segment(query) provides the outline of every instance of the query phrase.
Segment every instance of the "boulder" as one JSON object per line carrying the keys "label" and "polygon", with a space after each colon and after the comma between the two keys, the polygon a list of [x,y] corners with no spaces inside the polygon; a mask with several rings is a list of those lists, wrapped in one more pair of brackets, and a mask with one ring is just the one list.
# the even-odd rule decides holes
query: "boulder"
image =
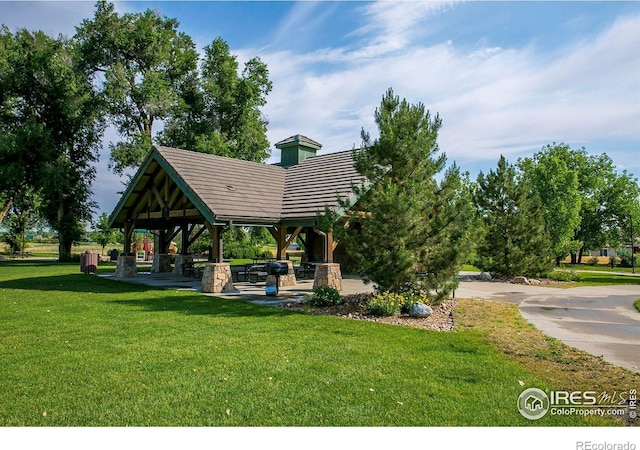
{"label": "boulder", "polygon": [[424,318],[430,316],[433,312],[432,308],[425,304],[420,302],[415,302],[411,307],[409,313],[410,317]]}
{"label": "boulder", "polygon": [[528,279],[526,277],[522,276],[516,276],[512,281],[513,283],[518,284],[529,285],[530,283]]}
{"label": "boulder", "polygon": [[529,284],[534,285],[539,285],[541,284],[540,280],[534,279],[528,279],[529,283]]}
{"label": "boulder", "polygon": [[484,281],[488,281],[492,280],[492,277],[490,273],[486,272],[481,272],[480,275],[480,279]]}

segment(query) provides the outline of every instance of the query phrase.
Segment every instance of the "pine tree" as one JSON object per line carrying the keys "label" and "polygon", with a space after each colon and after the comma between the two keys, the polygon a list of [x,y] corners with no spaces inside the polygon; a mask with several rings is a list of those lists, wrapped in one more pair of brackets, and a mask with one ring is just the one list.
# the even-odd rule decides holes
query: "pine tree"
{"label": "pine tree", "polygon": [[[457,274],[469,248],[472,213],[468,184],[455,164],[445,172],[440,183],[435,178],[445,168],[446,156],[438,147],[437,138],[441,123],[439,116],[432,117],[422,104],[412,105],[396,96],[390,88],[374,116],[381,136],[372,142],[369,135],[363,131],[364,148],[355,153],[355,168],[368,181],[364,187],[353,187],[359,202],[355,205],[342,205],[350,212],[347,227],[336,227],[337,236],[355,262],[355,270],[367,281],[372,281],[379,291],[399,292],[424,289],[436,301],[443,300],[457,285]],[[425,276],[419,279],[417,272],[422,272]]]}
{"label": "pine tree", "polygon": [[477,210],[484,227],[484,235],[477,248],[478,262],[482,269],[491,272],[510,276],[517,275],[539,275],[551,269],[553,264],[550,246],[550,241],[545,232],[545,223],[539,198],[530,196],[527,187],[520,179],[515,167],[509,164],[505,158],[501,156],[496,171],[490,170],[486,176],[481,172],[478,176],[474,198]]}

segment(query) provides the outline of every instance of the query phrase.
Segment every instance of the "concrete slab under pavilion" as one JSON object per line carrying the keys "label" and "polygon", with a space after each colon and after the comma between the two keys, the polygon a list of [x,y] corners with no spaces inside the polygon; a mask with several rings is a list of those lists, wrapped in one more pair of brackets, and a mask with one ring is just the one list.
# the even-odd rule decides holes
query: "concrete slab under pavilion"
{"label": "concrete slab under pavilion", "polygon": [[[282,287],[277,296],[266,296],[265,291],[266,282],[262,281],[256,283],[246,282],[233,282],[236,292],[222,293],[206,293],[201,290],[201,280],[176,274],[172,272],[158,273],[148,272],[139,272],[137,276],[132,278],[116,278],[114,274],[108,274],[98,275],[104,278],[112,278],[122,281],[145,285],[159,288],[189,291],[222,298],[247,301],[257,304],[271,306],[286,303],[304,301],[304,296],[312,292],[314,280],[310,279],[298,280],[295,286]],[[343,279],[343,288],[341,294],[346,295],[373,292],[372,284],[365,285],[359,277],[346,275]]]}

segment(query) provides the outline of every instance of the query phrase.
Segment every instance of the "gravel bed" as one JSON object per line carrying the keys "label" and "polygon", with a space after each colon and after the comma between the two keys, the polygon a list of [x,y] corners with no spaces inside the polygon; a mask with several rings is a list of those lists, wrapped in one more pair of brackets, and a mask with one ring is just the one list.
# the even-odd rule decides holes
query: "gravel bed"
{"label": "gravel bed", "polygon": [[313,307],[303,302],[294,302],[278,306],[285,309],[309,312],[320,315],[330,315],[357,320],[364,320],[388,324],[409,326],[437,331],[447,332],[452,330],[454,325],[453,314],[453,309],[456,303],[454,299],[443,301],[440,305],[432,306],[433,312],[429,317],[423,318],[417,318],[406,315],[393,316],[389,317],[379,317],[368,315],[365,306],[367,300],[371,294],[357,294],[344,297],[345,303],[341,305],[326,307]]}

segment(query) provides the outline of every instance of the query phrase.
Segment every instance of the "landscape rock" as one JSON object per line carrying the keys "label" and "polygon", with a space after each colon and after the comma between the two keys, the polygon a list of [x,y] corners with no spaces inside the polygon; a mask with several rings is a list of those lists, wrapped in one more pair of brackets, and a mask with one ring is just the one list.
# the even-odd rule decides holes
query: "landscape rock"
{"label": "landscape rock", "polygon": [[484,281],[488,281],[492,280],[492,277],[490,273],[486,272],[481,272],[480,275],[480,279]]}
{"label": "landscape rock", "polygon": [[529,279],[529,284],[534,285],[540,285],[541,283],[541,281],[536,279]]}
{"label": "landscape rock", "polygon": [[512,281],[513,283],[518,284],[529,285],[530,283],[528,279],[526,277],[522,276],[516,276]]}
{"label": "landscape rock", "polygon": [[415,317],[422,318],[430,316],[433,312],[432,308],[425,304],[420,302],[415,302],[411,307],[409,313],[410,317]]}

